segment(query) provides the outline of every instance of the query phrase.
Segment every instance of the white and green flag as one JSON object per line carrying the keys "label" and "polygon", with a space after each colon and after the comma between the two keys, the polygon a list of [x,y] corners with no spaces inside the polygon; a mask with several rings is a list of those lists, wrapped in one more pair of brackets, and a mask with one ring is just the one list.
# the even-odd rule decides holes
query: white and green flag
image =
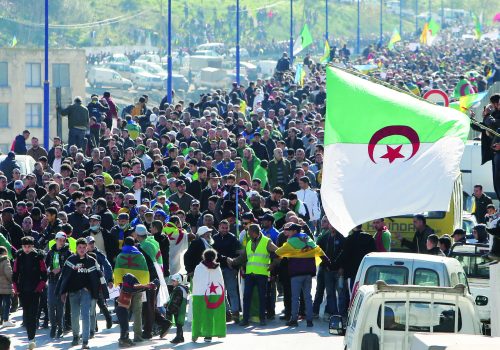
{"label": "white and green flag", "polygon": [[372,219],[430,211],[448,211],[454,182],[460,174],[459,166],[469,129],[469,121],[466,115],[450,108],[443,107],[419,100],[411,96],[355,76],[331,67],[327,67],[327,107],[325,129],[325,154],[323,167],[321,195],[325,212],[331,223],[338,231],[345,235],[353,228]]}
{"label": "white and green flag", "polygon": [[203,337],[225,337],[226,333],[225,287],[222,273],[220,268],[214,269],[209,269],[201,262],[196,268],[193,276],[192,303],[192,338]]}
{"label": "white and green flag", "polygon": [[302,30],[300,35],[296,40],[293,47],[293,56],[295,56],[312,44],[313,40],[307,24],[305,24]]}

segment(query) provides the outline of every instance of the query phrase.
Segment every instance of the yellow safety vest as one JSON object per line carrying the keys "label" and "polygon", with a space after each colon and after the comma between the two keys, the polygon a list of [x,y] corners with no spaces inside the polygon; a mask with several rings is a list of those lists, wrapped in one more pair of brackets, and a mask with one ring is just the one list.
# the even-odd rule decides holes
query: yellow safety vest
{"label": "yellow safety vest", "polygon": [[270,276],[270,272],[268,269],[271,261],[270,256],[267,250],[268,242],[271,240],[265,236],[261,236],[261,238],[254,252],[252,249],[252,241],[250,240],[247,242],[246,247],[247,260],[246,269],[246,274],[255,274],[259,275]]}
{"label": "yellow safety vest", "polygon": [[[67,240],[67,244],[68,242],[70,252],[75,253],[76,253],[76,240],[72,237],[68,237]],[[54,240],[50,240],[48,244],[49,251],[56,242],[55,238]]]}

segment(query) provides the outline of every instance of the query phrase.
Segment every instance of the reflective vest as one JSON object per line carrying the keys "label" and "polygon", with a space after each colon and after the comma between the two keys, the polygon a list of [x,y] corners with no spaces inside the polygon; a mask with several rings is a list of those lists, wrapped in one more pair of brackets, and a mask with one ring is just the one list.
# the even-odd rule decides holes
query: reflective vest
{"label": "reflective vest", "polygon": [[270,256],[267,250],[268,242],[271,240],[267,237],[262,235],[259,242],[256,247],[255,251],[252,250],[252,241],[250,240],[247,242],[246,247],[247,260],[246,269],[246,274],[255,274],[259,275],[270,276],[270,271],[268,271],[269,266],[271,261]]}
{"label": "reflective vest", "polygon": [[[68,237],[67,240],[68,246],[69,244],[69,249],[71,253],[76,253],[76,245],[77,247],[76,241],[77,240],[72,237]],[[57,240],[53,239],[49,241],[48,245],[48,249],[49,251],[52,247],[56,242],[56,241]]]}

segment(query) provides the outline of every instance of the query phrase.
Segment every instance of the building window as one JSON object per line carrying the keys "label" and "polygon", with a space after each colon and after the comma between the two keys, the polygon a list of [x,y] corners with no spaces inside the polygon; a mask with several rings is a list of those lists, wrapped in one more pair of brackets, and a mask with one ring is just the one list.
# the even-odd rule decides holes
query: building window
{"label": "building window", "polygon": [[69,74],[70,74],[69,64],[53,64],[52,66],[53,82],[53,86],[56,87],[69,87],[70,85],[70,78]]}
{"label": "building window", "polygon": [[29,128],[41,128],[42,126],[42,119],[41,115],[42,105],[37,103],[32,103],[34,104],[26,104],[26,109],[25,107],[26,114],[25,118],[26,122],[26,127]]}
{"label": "building window", "polygon": [[3,87],[8,86],[8,63],[6,62],[0,62],[0,87]]}
{"label": "building window", "polygon": [[0,103],[0,127],[9,127],[9,113],[8,104],[6,103]]}
{"label": "building window", "polygon": [[39,63],[26,63],[26,87],[40,87],[41,85],[41,64]]}

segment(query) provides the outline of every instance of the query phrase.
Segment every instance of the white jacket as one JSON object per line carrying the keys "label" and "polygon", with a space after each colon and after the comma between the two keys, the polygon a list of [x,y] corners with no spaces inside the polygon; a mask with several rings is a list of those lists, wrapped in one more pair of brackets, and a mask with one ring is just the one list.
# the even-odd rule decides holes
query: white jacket
{"label": "white jacket", "polygon": [[309,215],[311,221],[315,221],[320,219],[321,215],[320,203],[319,200],[318,193],[310,188],[304,190],[300,190],[296,192],[298,199],[304,203],[307,207]]}

